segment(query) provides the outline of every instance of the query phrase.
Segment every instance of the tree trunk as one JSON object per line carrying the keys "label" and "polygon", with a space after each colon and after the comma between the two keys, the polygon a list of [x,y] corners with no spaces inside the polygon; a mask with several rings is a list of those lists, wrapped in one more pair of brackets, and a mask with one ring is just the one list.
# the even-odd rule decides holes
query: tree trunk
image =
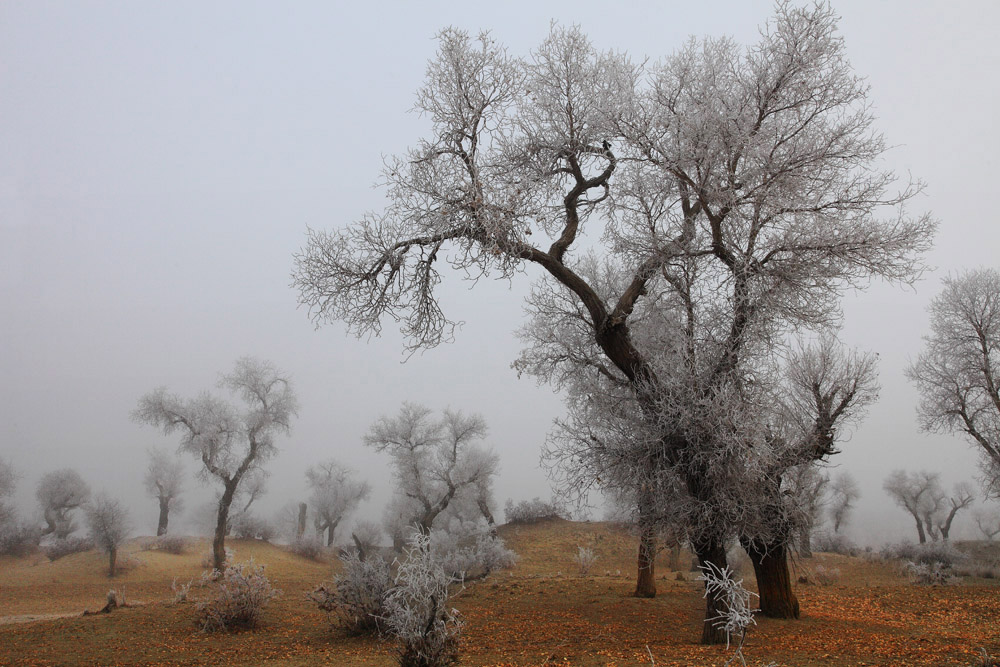
{"label": "tree trunk", "polygon": [[482,499],[478,499],[477,503],[481,513],[487,521],[489,528],[489,534],[494,537],[497,537],[497,532],[495,520],[487,502]]}
{"label": "tree trunk", "polygon": [[335,530],[339,522],[333,522],[328,524],[327,547],[333,547],[334,543]]}
{"label": "tree trunk", "polygon": [[167,533],[168,523],[169,503],[169,499],[162,496],[159,499],[159,515],[157,531],[157,536],[161,536]]}
{"label": "tree trunk", "polygon": [[[727,639],[726,633],[717,619],[728,610],[725,598],[717,593],[705,595],[706,607],[701,643],[707,645],[726,643]],[[692,541],[692,548],[704,573],[709,563],[721,570],[727,567],[727,558],[724,542],[719,536],[711,536],[697,539]]]}
{"label": "tree trunk", "polygon": [[364,562],[367,556],[367,552],[364,545],[358,538],[355,533],[352,532],[351,537],[355,544],[358,551],[358,557],[360,562]]}
{"label": "tree trunk", "polygon": [[767,546],[753,540],[740,540],[753,565],[758,587],[760,609],[765,616],[773,618],[796,619],[800,617],[800,608],[799,603],[792,589],[787,557],[787,545],[781,541]]}
{"label": "tree trunk", "polygon": [[[798,554],[803,558],[812,558],[813,554],[811,550],[811,531],[809,527],[803,527],[799,534]],[[785,549],[784,545],[782,548]],[[787,553],[785,557],[787,558]]]}
{"label": "tree trunk", "polygon": [[919,542],[921,544],[926,544],[926,535],[924,529],[923,523],[919,516],[915,517],[918,534]]}
{"label": "tree trunk", "polygon": [[650,526],[642,526],[639,538],[638,556],[637,561],[638,569],[636,586],[634,596],[642,598],[651,598],[656,597],[655,572],[656,539],[654,527]]}
{"label": "tree trunk", "polygon": [[668,568],[672,571],[677,571],[681,570],[681,555],[682,545],[678,542],[671,545],[668,563]]}
{"label": "tree trunk", "polygon": [[116,574],[117,556],[117,547],[112,547],[109,551],[109,576],[113,578]]}
{"label": "tree trunk", "polygon": [[296,539],[301,540],[306,529],[307,509],[307,503],[300,503],[298,511],[298,519],[296,531]]}
{"label": "tree trunk", "polygon": [[225,538],[228,531],[230,505],[233,499],[238,481],[236,482],[227,481],[225,484],[225,489],[219,501],[217,524],[213,541],[213,569],[223,573],[225,566]]}

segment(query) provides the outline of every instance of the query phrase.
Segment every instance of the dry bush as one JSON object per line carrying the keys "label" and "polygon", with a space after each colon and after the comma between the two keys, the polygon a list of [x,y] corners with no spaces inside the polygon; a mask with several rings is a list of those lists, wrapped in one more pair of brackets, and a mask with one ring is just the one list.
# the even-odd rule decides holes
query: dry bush
{"label": "dry bush", "polygon": [[[201,568],[213,568],[214,560],[213,552],[211,550],[201,555]],[[225,563],[232,563],[235,554],[232,549],[228,547],[224,547],[225,559]]]}
{"label": "dry bush", "polygon": [[824,552],[856,557],[859,555],[860,551],[855,543],[844,535],[824,532],[820,532],[812,536],[811,541],[811,547],[813,552]]}
{"label": "dry bush", "polygon": [[343,629],[350,635],[383,635],[384,619],[388,613],[386,605],[387,597],[394,585],[388,563],[380,557],[374,556],[361,560],[357,553],[348,553],[340,557],[343,566],[342,573],[334,578],[333,582],[321,585],[306,596],[329,615],[332,624]]}
{"label": "dry bush", "polygon": [[5,555],[19,557],[28,555],[37,551],[39,547],[40,531],[38,527],[12,520],[0,526],[0,555]]}
{"label": "dry bush", "polygon": [[917,563],[910,561],[903,565],[903,572],[907,577],[911,583],[919,585],[929,585],[934,586],[951,584],[957,579],[953,576],[951,567],[942,562],[938,561],[927,563]]}
{"label": "dry bush", "polygon": [[173,603],[180,603],[187,601],[192,584],[192,580],[190,580],[185,584],[178,584],[176,578],[174,578],[171,585],[171,589],[174,594]]}
{"label": "dry bush", "polygon": [[929,564],[940,563],[949,568],[966,561],[968,557],[949,542],[932,542],[927,544],[900,543],[883,547],[881,553],[885,559],[901,560],[918,564]]}
{"label": "dry bush", "polygon": [[565,517],[565,509],[553,500],[546,502],[536,497],[531,500],[522,500],[515,504],[512,500],[508,499],[504,509],[507,524],[532,523],[546,519]]}
{"label": "dry bush", "polygon": [[252,558],[246,562],[227,566],[215,584],[214,595],[209,601],[198,603],[199,624],[204,632],[227,631],[242,628],[254,628],[259,624],[264,608],[274,598],[280,595],[280,591],[272,587],[264,572],[264,566],[255,564]]}
{"label": "dry bush", "polygon": [[399,666],[404,667],[439,667],[458,663],[458,644],[464,624],[457,611],[448,607],[450,586],[460,581],[447,573],[432,553],[428,537],[419,533],[411,537],[406,553],[406,560],[399,565],[395,578],[395,586],[387,597],[386,605],[388,610],[386,621],[387,632],[399,642]]}
{"label": "dry bush", "polygon": [[578,547],[578,552],[573,558],[573,562],[577,565],[580,575],[587,575],[597,558],[592,549],[581,546]]}
{"label": "dry bush", "polygon": [[839,581],[841,573],[840,568],[828,568],[822,565],[816,565],[812,574],[812,579],[818,586],[829,586]]}
{"label": "dry bush", "polygon": [[43,553],[51,562],[72,554],[89,551],[95,547],[93,541],[87,538],[79,537],[68,537],[59,539],[42,548]]}
{"label": "dry bush", "polygon": [[970,560],[967,562],[958,564],[953,568],[953,572],[956,576],[965,577],[973,577],[985,579],[996,579],[1000,578],[1000,564],[993,562],[989,562],[978,560]]}
{"label": "dry bush", "polygon": [[232,532],[234,536],[240,539],[254,539],[269,542],[277,535],[277,530],[271,523],[264,519],[248,513],[240,513],[233,522],[232,528]]}
{"label": "dry bush", "polygon": [[464,580],[482,578],[497,570],[508,569],[516,564],[518,555],[508,548],[500,537],[492,533],[485,522],[460,522],[450,526],[449,530],[434,530],[430,537],[430,547],[439,564],[452,576]]}

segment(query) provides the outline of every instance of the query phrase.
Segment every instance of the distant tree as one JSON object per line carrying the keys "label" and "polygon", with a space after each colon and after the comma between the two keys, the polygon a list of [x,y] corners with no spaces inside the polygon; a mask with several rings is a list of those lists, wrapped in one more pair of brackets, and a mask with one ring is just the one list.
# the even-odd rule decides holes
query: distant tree
{"label": "distant tree", "polygon": [[359,559],[363,561],[372,550],[380,546],[383,538],[383,532],[379,525],[370,521],[357,521],[351,532],[351,537],[358,551]]}
{"label": "distant tree", "polygon": [[4,527],[15,520],[15,513],[13,507],[8,504],[7,500],[14,492],[17,476],[12,464],[3,459],[0,459],[0,528]]}
{"label": "distant tree", "polygon": [[64,539],[76,529],[72,516],[72,512],[86,503],[90,497],[90,487],[75,470],[67,468],[47,473],[39,480],[36,495],[42,510],[46,526],[42,531],[42,535],[54,534],[58,539]]}
{"label": "distant tree", "polygon": [[331,547],[334,543],[335,531],[342,520],[355,511],[360,503],[371,495],[371,487],[367,482],[354,479],[354,472],[336,461],[331,459],[310,467],[306,472],[307,483],[311,490],[309,502],[313,509],[314,525],[321,540],[326,533],[326,544]]}
{"label": "distant tree", "polygon": [[800,556],[804,558],[812,558],[811,539],[812,533],[821,521],[824,497],[830,479],[815,464],[807,463],[789,468],[783,479],[783,487],[800,514],[797,537],[794,541]]}
{"label": "distant tree", "polygon": [[246,406],[242,412],[232,404],[208,393],[204,393],[193,399],[183,399],[160,388],[142,397],[132,416],[135,421],[159,427],[167,434],[179,431],[182,435],[180,449],[199,458],[203,466],[199,474],[204,480],[214,479],[222,483],[223,490],[219,499],[213,547],[213,568],[222,573],[225,563],[225,536],[229,523],[230,508],[241,483],[248,474],[258,469],[278,451],[273,441],[276,434],[289,432],[292,417],[296,414],[296,400],[287,377],[269,362],[243,357],[236,362],[233,371],[220,377],[219,385],[240,397]]}
{"label": "distant tree", "polygon": [[86,508],[86,518],[89,529],[90,536],[96,546],[109,556],[109,576],[114,577],[117,571],[117,563],[118,549],[128,536],[132,526],[128,512],[119,501],[111,498],[103,494],[99,494]]}
{"label": "distant tree", "polygon": [[168,528],[169,514],[171,510],[179,511],[181,504],[178,496],[181,490],[184,477],[183,466],[177,458],[160,449],[153,449],[148,452],[150,461],[144,479],[144,483],[147,491],[150,495],[158,500],[159,510],[159,515],[156,535],[160,536],[166,534]]}
{"label": "distant tree", "polygon": [[926,524],[925,520],[929,512],[933,512],[936,507],[935,498],[941,494],[939,473],[933,473],[926,471],[922,471],[910,474],[902,470],[895,470],[884,480],[883,487],[886,492],[899,506],[907,511],[914,518],[920,544],[926,543],[927,539]]}
{"label": "distant tree", "polygon": [[994,511],[989,513],[981,510],[974,513],[974,518],[977,526],[986,540],[993,541],[1000,533],[1000,512]]}
{"label": "distant tree", "polygon": [[[841,293],[877,277],[906,282],[920,274],[919,253],[928,248],[935,224],[928,216],[908,217],[903,205],[921,190],[918,184],[895,187],[895,177],[879,164],[887,144],[875,128],[868,85],[848,64],[833,9],[821,4],[800,8],[782,1],[755,45],[746,49],[725,38],[690,42],[655,65],[643,68],[619,52],[600,53],[579,30],[556,27],[530,57],[516,58],[485,33],[477,41],[458,29],[444,30],[415,106],[429,118],[430,134],[405,155],[386,160],[387,209],[332,232],[310,231],[306,248],[296,256],[294,283],[316,323],[340,319],[359,335],[378,333],[386,320],[399,323],[410,348],[432,347],[450,339],[454,328],[436,293],[445,266],[473,279],[488,274],[509,277],[531,265],[542,271],[542,282],[568,296],[605,368],[630,391],[650,431],[665,405],[689,406],[739,394],[746,357],[780,346],[788,329],[823,325],[837,318]],[[702,512],[690,544],[702,562],[725,568],[731,487],[714,473],[729,462],[753,458],[723,431],[685,432],[661,423],[659,458],[647,461],[647,469],[670,468]],[[684,384],[662,375],[654,357],[663,351],[642,345],[632,326],[639,317],[660,306],[677,308],[672,327],[682,341],[707,343],[696,352],[681,344],[674,367],[687,368]],[[624,275],[620,290],[607,291],[580,270],[583,244]],[[706,620],[718,617],[727,604],[717,591],[706,596]],[[725,633],[706,621],[703,642],[723,643]]]}
{"label": "distant tree", "polygon": [[834,477],[829,487],[829,514],[834,533],[838,533],[848,522],[855,503],[861,495],[857,483],[850,473],[843,471]]}
{"label": "distant tree", "polygon": [[953,521],[957,513],[973,504],[975,498],[971,486],[967,483],[959,483],[954,488],[953,493],[949,495],[942,490],[936,490],[931,496],[925,507],[924,516],[925,527],[932,540],[937,540],[939,536],[943,540],[948,540]]}
{"label": "distant tree", "polygon": [[918,412],[922,429],[935,432],[963,433],[981,451],[984,488],[990,497],[1000,497],[1000,272],[994,269],[980,269],[943,279],[944,290],[933,299],[928,307],[931,331],[925,338],[924,350],[906,372],[921,394]]}
{"label": "distant tree", "polygon": [[440,419],[434,419],[430,409],[416,404],[404,403],[396,417],[379,417],[363,440],[365,444],[392,457],[397,494],[412,501],[404,504],[413,514],[410,518],[421,533],[428,535],[434,521],[450,504],[458,492],[468,487],[473,489],[498,472],[499,459],[494,453],[478,444],[486,436],[487,426],[482,417],[445,409]]}

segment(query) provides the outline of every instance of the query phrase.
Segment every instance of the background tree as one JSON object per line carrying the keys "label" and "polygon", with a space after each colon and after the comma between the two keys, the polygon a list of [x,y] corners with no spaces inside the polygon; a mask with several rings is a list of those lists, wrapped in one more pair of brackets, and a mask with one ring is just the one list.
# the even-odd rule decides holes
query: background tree
{"label": "background tree", "polygon": [[96,546],[109,556],[109,576],[114,577],[117,571],[117,561],[118,549],[128,536],[132,526],[127,510],[118,501],[100,493],[86,508],[86,518],[90,535]]}
{"label": "background tree", "polygon": [[990,541],[994,540],[1000,533],[1000,512],[994,511],[990,512],[982,511],[977,511],[974,515],[975,521],[984,538]]}
{"label": "background tree", "polygon": [[148,452],[149,462],[144,480],[145,488],[150,495],[158,500],[159,512],[156,536],[165,535],[168,529],[169,514],[171,510],[178,511],[181,505],[178,496],[182,488],[184,473],[182,463],[175,457],[170,455],[161,449],[153,449]]}
{"label": "background tree", "polygon": [[223,488],[219,501],[213,547],[213,568],[221,572],[225,562],[224,542],[231,506],[239,485],[248,474],[258,469],[278,451],[273,441],[276,434],[289,432],[291,420],[296,413],[296,401],[288,379],[271,363],[246,357],[237,361],[232,372],[221,376],[218,384],[238,396],[246,406],[242,411],[232,404],[207,392],[193,399],[183,399],[160,388],[142,397],[132,416],[135,421],[160,427],[166,435],[178,431],[182,435],[180,449],[199,458],[203,464],[200,474],[203,479],[220,481]]}
{"label": "background tree", "polygon": [[930,332],[926,337],[924,350],[906,372],[921,394],[918,411],[921,429],[934,432],[964,433],[981,451],[984,488],[989,496],[1000,497],[1000,378],[997,374],[1000,351],[1000,272],[993,269],[980,269],[943,279],[944,289],[929,303]]}
{"label": "background tree", "polygon": [[498,471],[499,459],[493,452],[477,445],[487,434],[487,427],[481,416],[445,410],[440,419],[434,419],[429,408],[405,402],[396,417],[380,417],[364,438],[365,444],[392,457],[397,494],[412,502],[404,503],[414,514],[409,518],[422,534],[429,534],[434,521],[449,505],[459,491],[467,488],[476,489],[485,477],[493,477]]}
{"label": "background tree", "polygon": [[58,539],[63,539],[76,529],[72,516],[72,512],[86,503],[90,497],[90,487],[75,470],[66,468],[47,473],[39,480],[36,495],[42,510],[46,526],[42,531],[42,535],[54,534]]}
{"label": "background tree", "polygon": [[354,471],[331,459],[312,466],[305,473],[308,485],[311,490],[309,502],[313,509],[314,524],[321,540],[325,532],[327,534],[326,544],[331,547],[334,543],[335,531],[341,521],[357,509],[359,504],[370,496],[371,486],[367,482],[354,479]]}
{"label": "background tree", "polygon": [[[928,247],[934,226],[929,217],[909,218],[901,207],[920,187],[889,193],[895,177],[876,165],[886,143],[873,129],[868,87],[847,64],[832,9],[822,6],[798,9],[782,3],[755,47],[745,50],[725,39],[690,44],[647,71],[618,53],[599,54],[578,30],[556,28],[528,60],[516,60],[485,34],[476,43],[459,30],[445,30],[415,106],[431,119],[432,133],[406,156],[388,160],[385,176],[390,202],[386,210],[333,233],[310,232],[307,247],[297,256],[294,282],[315,321],[343,320],[358,334],[378,333],[384,316],[400,323],[411,348],[433,346],[449,339],[455,325],[443,312],[435,293],[444,262],[473,278],[488,272],[510,277],[527,263],[540,267],[553,289],[566,290],[585,315],[590,340],[625,381],[647,423],[661,427],[659,468],[670,468],[682,480],[701,520],[692,522],[691,545],[702,563],[725,567],[726,529],[734,491],[712,466],[753,463],[747,437],[730,438],[726,427],[734,413],[721,408],[695,419],[696,429],[661,419],[661,406],[721,405],[738,393],[746,356],[778,346],[787,327],[821,325],[836,319],[842,289],[865,286],[872,276],[908,282],[920,271],[917,253]],[[632,319],[642,303],[658,305],[669,298],[709,354],[685,361],[693,384],[666,382],[632,334]],[[622,270],[624,289],[605,296],[579,269],[576,243],[585,233],[609,264]],[[706,619],[724,612],[725,600],[713,593],[706,596]],[[706,622],[702,640],[722,643],[725,633]]]}
{"label": "background tree", "polygon": [[967,483],[960,483],[955,485],[953,493],[949,495],[942,490],[933,493],[926,507],[924,515],[925,528],[932,539],[936,541],[940,535],[941,540],[948,540],[953,521],[958,512],[972,505],[975,498],[971,486]]}
{"label": "background tree", "polygon": [[833,478],[829,486],[829,504],[828,511],[831,524],[835,533],[839,533],[842,528],[848,523],[852,511],[856,502],[861,495],[856,481],[850,473],[842,471]]}
{"label": "background tree", "polygon": [[15,515],[14,508],[8,504],[7,499],[13,495],[17,479],[17,475],[11,463],[3,459],[0,459],[0,528],[4,527],[15,520]]}
{"label": "background tree", "polygon": [[920,545],[926,543],[927,537],[925,517],[937,507],[935,499],[941,495],[940,474],[924,471],[909,473],[902,470],[895,470],[884,480],[883,487],[886,492],[895,502],[912,516],[915,522]]}
{"label": "background tree", "polygon": [[829,484],[829,477],[813,464],[807,463],[790,468],[783,480],[783,487],[790,498],[794,506],[798,508],[801,518],[797,536],[793,543],[802,558],[812,558],[811,541],[812,534],[821,520],[825,493]]}

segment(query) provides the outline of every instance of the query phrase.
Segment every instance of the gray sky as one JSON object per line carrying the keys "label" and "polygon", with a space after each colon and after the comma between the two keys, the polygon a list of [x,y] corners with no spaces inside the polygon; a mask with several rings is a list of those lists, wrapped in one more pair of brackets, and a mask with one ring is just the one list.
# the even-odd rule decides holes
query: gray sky
{"label": "gray sky", "polygon": [[[16,500],[27,511],[39,475],[57,467],[76,467],[92,486],[128,500],[143,533],[153,530],[156,503],[141,496],[141,475],[148,446],[175,447],[177,440],[128,421],[139,395],[161,384],[186,396],[206,388],[242,354],[269,359],[292,374],[301,403],[300,417],[273,464],[265,511],[301,497],[305,467],[331,455],[354,467],[377,488],[367,512],[376,518],[389,494],[386,461],[359,444],[371,421],[407,400],[483,413],[503,465],[497,500],[549,494],[537,457],[550,423],[563,410],[557,396],[508,368],[519,348],[511,334],[521,321],[521,296],[534,272],[513,282],[467,284],[450,275],[443,291],[449,314],[466,322],[455,343],[404,360],[401,341],[390,325],[381,339],[355,340],[335,325],[315,332],[289,286],[292,254],[304,244],[306,226],[332,229],[383,205],[382,193],[372,188],[384,156],[402,151],[422,134],[427,122],[408,112],[435,46],[433,35],[446,25],[488,30],[520,55],[542,41],[552,20],[580,24],[597,46],[658,58],[680,45],[687,35],[729,35],[747,44],[773,9],[770,2],[635,3],[621,7],[606,2],[410,3],[54,2],[0,2],[0,393],[0,451],[23,475]],[[920,434],[914,424],[915,391],[903,379],[903,367],[918,353],[926,326],[924,307],[946,273],[995,262],[998,232],[989,206],[1000,141],[996,127],[999,5],[991,0],[947,2],[869,1],[834,2],[853,67],[870,80],[876,111],[891,146],[887,166],[927,181],[927,191],[912,208],[933,211],[942,223],[930,263],[939,268],[912,291],[881,285],[846,299],[844,341],[880,353],[882,399],[846,445],[838,463],[858,477],[864,494],[854,534],[864,542],[909,537],[909,521],[881,492],[881,480],[893,467],[941,469],[948,483],[972,476],[976,455],[959,438]]]}

